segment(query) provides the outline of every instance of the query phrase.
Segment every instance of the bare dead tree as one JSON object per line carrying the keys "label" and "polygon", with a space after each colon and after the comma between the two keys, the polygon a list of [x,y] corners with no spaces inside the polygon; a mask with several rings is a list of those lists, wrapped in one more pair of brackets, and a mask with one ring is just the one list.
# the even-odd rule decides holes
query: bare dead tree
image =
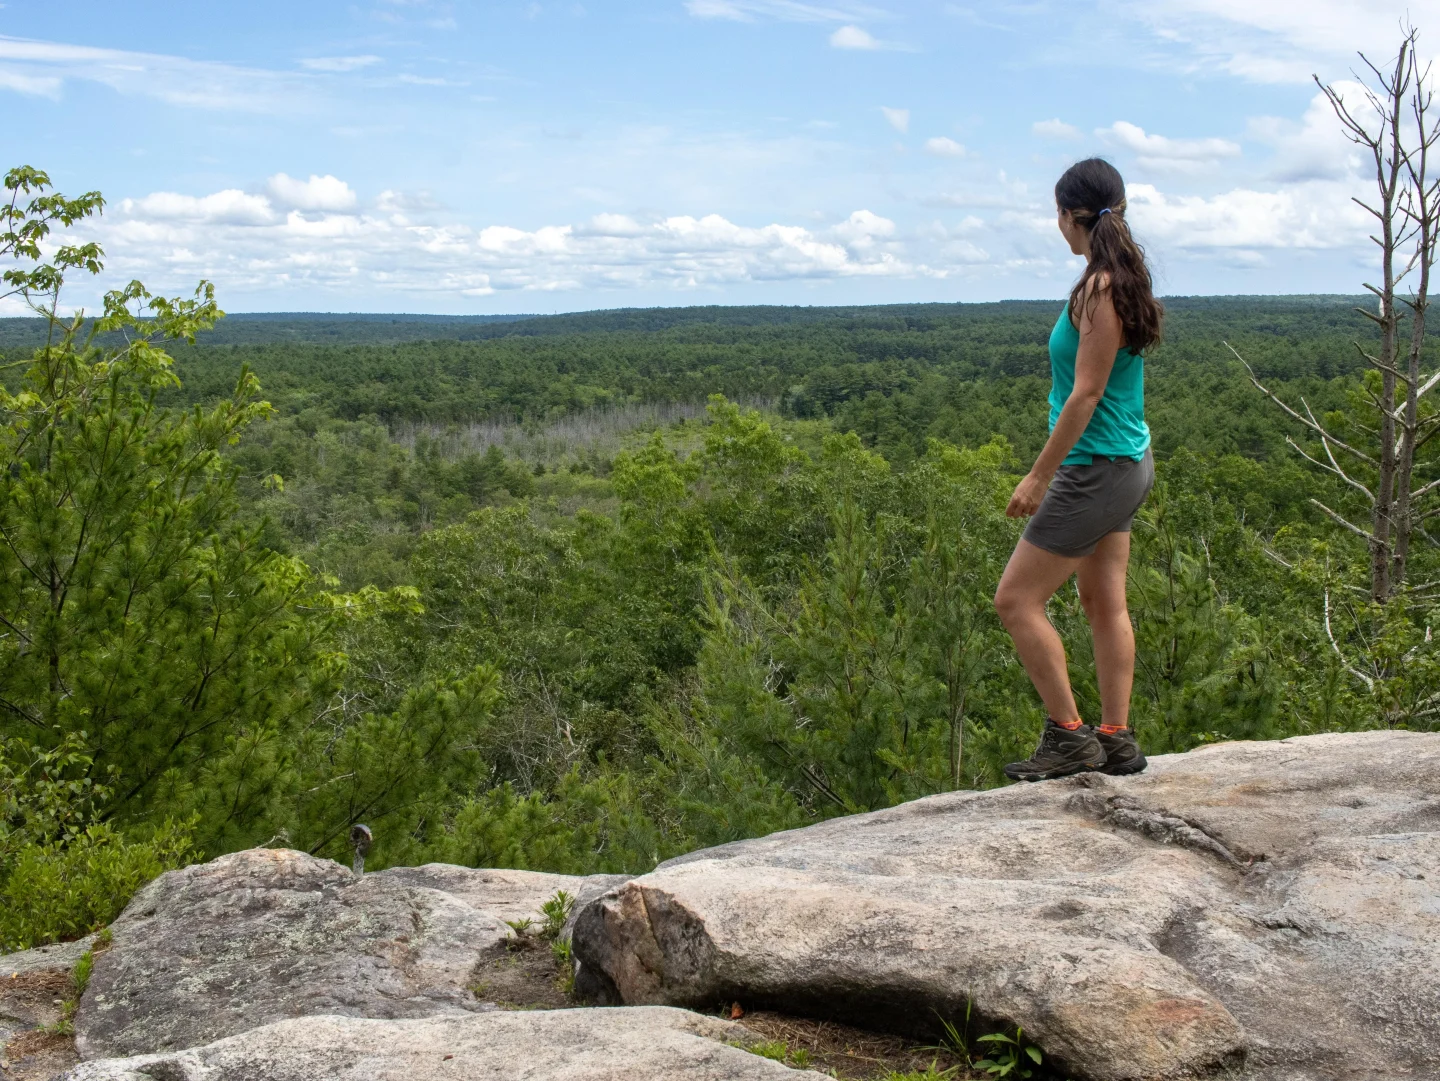
{"label": "bare dead tree", "polygon": [[[1373,163],[1378,197],[1372,202],[1353,200],[1376,219],[1376,232],[1370,237],[1381,251],[1380,285],[1363,285],[1378,298],[1378,310],[1356,309],[1380,328],[1378,353],[1355,343],[1368,365],[1379,374],[1379,394],[1368,383],[1363,387],[1379,417],[1377,428],[1353,422],[1366,439],[1342,439],[1318,417],[1302,397],[1298,410],[1264,385],[1241,355],[1254,386],[1320,442],[1321,457],[1310,453],[1291,437],[1286,441],[1312,465],[1339,478],[1362,497],[1369,510],[1369,522],[1357,521],[1313,497],[1310,502],[1339,526],[1367,542],[1369,557],[1369,600],[1382,605],[1400,596],[1416,599],[1440,592],[1440,582],[1408,584],[1407,577],[1412,539],[1417,532],[1428,538],[1423,523],[1440,513],[1440,478],[1416,482],[1416,455],[1440,429],[1440,412],[1425,407],[1424,399],[1440,382],[1440,372],[1422,373],[1430,274],[1436,258],[1437,229],[1440,225],[1440,184],[1429,167],[1429,152],[1440,140],[1430,81],[1431,68],[1417,57],[1418,30],[1407,26],[1393,68],[1383,71],[1361,53],[1360,57],[1370,76],[1357,75],[1365,86],[1365,110],[1348,104],[1336,88],[1316,79],[1351,142],[1362,148]],[[1409,340],[1402,343],[1402,317],[1397,302],[1409,311]],[[1402,285],[1408,285],[1408,294],[1396,296]]]}

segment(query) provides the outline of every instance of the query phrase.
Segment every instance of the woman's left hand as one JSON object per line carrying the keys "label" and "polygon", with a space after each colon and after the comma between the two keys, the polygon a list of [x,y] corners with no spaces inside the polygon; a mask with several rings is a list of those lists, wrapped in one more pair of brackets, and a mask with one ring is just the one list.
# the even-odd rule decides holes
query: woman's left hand
{"label": "woman's left hand", "polygon": [[1037,477],[1032,473],[1025,476],[1017,486],[1006,509],[1006,516],[1012,518],[1032,516],[1038,508],[1049,487],[1049,480]]}

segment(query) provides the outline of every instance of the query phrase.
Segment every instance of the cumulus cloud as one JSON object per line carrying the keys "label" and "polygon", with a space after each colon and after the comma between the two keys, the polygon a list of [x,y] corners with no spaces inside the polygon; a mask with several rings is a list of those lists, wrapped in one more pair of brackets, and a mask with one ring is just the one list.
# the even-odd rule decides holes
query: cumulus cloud
{"label": "cumulus cloud", "polygon": [[281,206],[307,211],[349,211],[357,205],[357,196],[347,183],[331,175],[319,176],[312,174],[308,180],[303,181],[293,178],[282,172],[269,178],[266,188],[271,197]]}
{"label": "cumulus cloud", "polygon": [[1096,134],[1109,143],[1137,154],[1137,162],[1143,167],[1164,171],[1189,172],[1212,165],[1223,159],[1237,157],[1242,153],[1239,144],[1219,138],[1173,138],[1145,132],[1143,128],[1125,121],[1118,121],[1108,128],[1096,129]]}
{"label": "cumulus cloud", "polygon": [[1048,120],[1037,121],[1032,126],[1032,133],[1043,138],[1067,140],[1078,140],[1081,136],[1080,129],[1056,118]]}
{"label": "cumulus cloud", "polygon": [[[1361,160],[1357,149],[1346,137],[1328,101],[1323,94],[1317,93],[1299,122],[1273,117],[1255,117],[1250,121],[1248,135],[1256,141],[1269,144],[1275,149],[1267,175],[1280,181],[1298,181],[1355,177]],[[1375,115],[1359,83],[1344,82],[1335,84],[1352,113],[1361,123],[1374,122]]]}
{"label": "cumulus cloud", "polygon": [[859,210],[852,213],[849,218],[833,227],[832,233],[852,249],[874,248],[877,242],[895,236],[897,227],[892,220],[879,216],[868,210]]}
{"label": "cumulus cloud", "polygon": [[302,58],[299,63],[309,70],[325,72],[340,73],[358,70],[382,63],[382,57],[367,54],[366,55]]}
{"label": "cumulus cloud", "polygon": [[961,157],[965,155],[966,149],[963,145],[950,138],[938,135],[927,140],[924,145],[925,151],[933,155],[945,157]]}
{"label": "cumulus cloud", "polygon": [[441,209],[441,204],[425,192],[411,193],[388,189],[383,191],[376,197],[374,209],[380,213],[406,217],[417,214],[426,214]]}
{"label": "cumulus cloud", "polygon": [[121,202],[121,214],[136,219],[145,219],[161,222],[189,222],[201,224],[261,225],[273,223],[278,218],[267,198],[235,189],[228,189],[201,197],[197,197],[169,192],[156,192],[139,199],[126,199]]}
{"label": "cumulus cloud", "polygon": [[910,120],[910,110],[905,108],[896,108],[881,106],[880,110],[891,127],[902,133],[908,132]]}
{"label": "cumulus cloud", "polygon": [[1129,217],[1146,240],[1172,248],[1197,250],[1236,249],[1331,249],[1362,246],[1368,222],[1365,213],[1350,200],[1350,185],[1313,181],[1268,191],[1239,188],[1212,196],[1168,195],[1148,184],[1128,185]]}
{"label": "cumulus cloud", "polygon": [[[390,192],[363,208],[346,182],[329,175],[300,180],[278,173],[257,193],[231,189],[199,196],[162,192],[123,201],[97,227],[111,257],[110,272],[124,278],[137,277],[163,288],[179,288],[199,276],[214,280],[222,291],[246,292],[294,288],[348,293],[376,289],[420,295],[482,296],[505,290],[555,291],[671,287],[682,290],[751,282],[867,277],[942,277],[974,260],[977,247],[955,235],[938,242],[903,235],[893,220],[863,209],[825,227],[792,224],[744,225],[717,214],[641,218],[606,212],[580,223],[519,227],[501,222],[477,228],[457,223],[417,222],[409,210],[418,200]],[[931,265],[916,252],[934,250],[946,265]]]}

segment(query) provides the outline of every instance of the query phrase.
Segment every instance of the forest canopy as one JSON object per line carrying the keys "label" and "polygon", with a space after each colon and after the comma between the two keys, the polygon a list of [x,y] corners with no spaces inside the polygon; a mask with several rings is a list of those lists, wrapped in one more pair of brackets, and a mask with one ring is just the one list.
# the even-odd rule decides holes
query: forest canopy
{"label": "forest canopy", "polygon": [[[116,899],[165,867],[249,845],[277,843],[343,859],[349,826],[364,821],[376,832],[370,866],[431,860],[564,871],[641,870],[682,851],[948,790],[1002,784],[1001,764],[1029,752],[1043,715],[989,601],[1018,533],[1004,502],[1045,437],[1046,339],[1060,306],[1052,302],[831,309],[709,308],[623,311],[516,320],[224,318],[208,285],[183,300],[123,289],[93,321],[60,316],[58,280],[99,266],[99,249],[25,261],[28,223],[94,214],[99,195],[64,201],[39,173],[15,170],[8,244],[31,278],[6,278],[42,314],[0,324],[0,893],[0,950],[79,933],[112,917]],[[1309,469],[1286,439],[1318,456],[1304,429],[1267,403],[1223,343],[1234,345],[1276,392],[1304,402],[1338,431],[1371,423],[1359,343],[1374,339],[1351,297],[1175,298],[1146,383],[1160,480],[1136,524],[1130,594],[1139,650],[1133,724],[1156,754],[1214,741],[1386,726],[1434,729],[1440,669],[1424,599],[1365,606],[1365,547],[1314,507],[1355,505],[1344,482]],[[1051,607],[1070,654],[1083,715],[1098,715],[1087,627],[1072,589]],[[1429,536],[1413,558],[1418,581],[1439,577]]]}

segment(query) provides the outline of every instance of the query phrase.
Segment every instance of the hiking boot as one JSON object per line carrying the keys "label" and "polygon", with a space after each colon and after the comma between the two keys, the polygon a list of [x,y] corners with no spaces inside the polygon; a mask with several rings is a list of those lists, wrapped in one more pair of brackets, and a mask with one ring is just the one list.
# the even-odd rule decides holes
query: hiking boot
{"label": "hiking boot", "polygon": [[1105,753],[1106,761],[1100,772],[1111,775],[1127,775],[1141,772],[1147,767],[1147,760],[1140,748],[1132,730],[1127,727],[1110,735],[1096,728],[1096,736]]}
{"label": "hiking boot", "polygon": [[1101,769],[1106,763],[1106,754],[1093,729],[1083,724],[1072,731],[1047,718],[1040,743],[1035,753],[1029,760],[1006,765],[1003,772],[1014,780],[1036,781],[1061,777],[1080,772]]}

